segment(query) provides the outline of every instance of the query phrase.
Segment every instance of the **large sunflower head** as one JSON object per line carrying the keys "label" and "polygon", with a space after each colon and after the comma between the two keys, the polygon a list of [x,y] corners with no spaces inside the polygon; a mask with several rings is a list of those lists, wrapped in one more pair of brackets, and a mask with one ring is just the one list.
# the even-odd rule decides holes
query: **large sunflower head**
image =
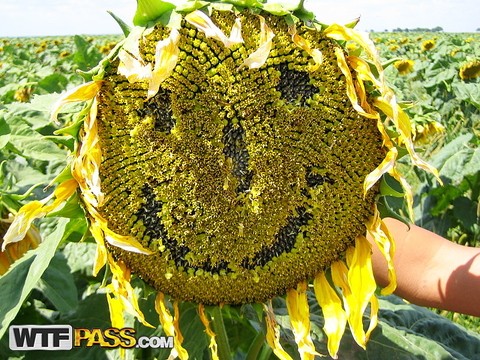
{"label": "large sunflower head", "polygon": [[[105,265],[111,268],[112,282],[107,287],[113,325],[122,325],[121,311],[130,311],[146,324],[129,281],[132,272],[158,290],[157,307],[166,334],[176,337],[174,354],[182,358],[187,356],[182,346],[177,314],[170,316],[163,294],[170,295],[177,313],[179,301],[197,302],[202,320],[215,341],[202,305],[265,303],[267,340],[279,357],[286,358],[279,341],[275,318],[269,300],[276,296],[285,296],[300,354],[307,359],[316,353],[309,332],[306,290],[311,282],[318,301],[323,308],[330,355],[335,356],[347,321],[357,342],[363,347],[375,324],[377,304],[371,261],[371,249],[366,237],[368,231],[387,259],[391,283],[383,292],[389,293],[396,287],[392,258],[395,246],[378,213],[379,181],[386,172],[403,185],[409,210],[412,202],[409,187],[395,166],[399,147],[405,147],[415,165],[436,173],[414,153],[410,120],[397,104],[393,93],[384,81],[383,70],[372,40],[348,26],[319,24],[301,3],[291,7],[257,1],[186,2],[180,7],[159,0],[139,1],[133,29],[94,70],[93,81],[68,92],[55,106],[54,117],[65,102],[86,100],[69,175],[50,198],[22,211],[7,238],[13,241],[27,224],[53,210],[78,188],[98,247],[95,272]],[[369,303],[372,309],[371,326],[365,332],[361,318]],[[346,42],[356,44],[349,53]]]}

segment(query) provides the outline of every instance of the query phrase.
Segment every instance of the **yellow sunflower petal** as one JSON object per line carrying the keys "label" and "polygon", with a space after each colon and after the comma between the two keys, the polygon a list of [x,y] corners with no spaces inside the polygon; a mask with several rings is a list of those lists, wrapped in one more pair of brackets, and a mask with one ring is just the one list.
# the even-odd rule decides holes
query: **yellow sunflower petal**
{"label": "yellow sunflower petal", "polygon": [[374,63],[379,73],[380,77],[380,82],[383,83],[383,72],[379,56],[374,43],[368,36],[368,34],[362,33],[353,29],[337,24],[332,24],[326,28],[323,32],[326,36],[336,40],[353,41],[359,45],[363,48]]}
{"label": "yellow sunflower petal", "polygon": [[373,105],[382,111],[388,118],[392,120],[400,134],[402,142],[405,142],[412,138],[412,129],[410,120],[407,115],[400,107],[395,101],[393,94],[387,98],[381,97],[374,99]]}
{"label": "yellow sunflower petal", "polygon": [[180,318],[179,304],[178,301],[174,301],[173,303],[174,311],[174,316],[173,323],[175,331],[177,342],[181,345],[184,339],[182,334],[180,330],[179,322]]}
{"label": "yellow sunflower petal", "polygon": [[259,68],[264,65],[269,55],[270,51],[272,47],[272,40],[275,36],[275,35],[265,22],[265,19],[261,16],[259,16],[260,20],[260,27],[261,31],[260,38],[260,44],[257,50],[250,54],[244,62],[240,68],[245,67],[252,69]]}
{"label": "yellow sunflower petal", "polygon": [[337,353],[340,345],[340,341],[344,333],[347,321],[347,315],[342,306],[342,302],[335,291],[330,285],[323,272],[321,272],[314,278],[314,289],[317,300],[323,312],[325,323],[323,328],[328,338],[327,346],[330,356],[335,359],[337,358]]}
{"label": "yellow sunflower petal", "polygon": [[49,213],[56,209],[61,203],[65,201],[72,196],[75,192],[78,186],[78,184],[75,179],[68,179],[57,186],[53,194],[54,200],[50,205],[45,205],[43,209],[48,213]]}
{"label": "yellow sunflower petal", "polygon": [[80,85],[64,93],[61,97],[53,106],[51,114],[51,120],[56,122],[59,111],[66,104],[72,102],[87,101],[92,99],[96,96],[100,89],[103,81],[92,81],[87,83]]}
{"label": "yellow sunflower petal", "polygon": [[132,252],[148,255],[152,254],[152,251],[142,246],[135,237],[129,236],[125,236],[117,234],[111,230],[107,228],[103,228],[105,239],[108,243],[112,245],[120,248],[127,251]]}
{"label": "yellow sunflower petal", "polygon": [[[106,287],[115,298],[114,302],[118,302],[121,301],[121,305],[114,305],[122,308],[121,315],[122,317],[124,312],[127,312],[134,316],[143,324],[149,327],[154,327],[146,321],[144,316],[138,305],[138,300],[133,288],[130,283],[130,271],[126,266],[123,261],[114,261],[112,254],[107,254],[107,261],[112,274],[112,282]],[[121,316],[119,315],[111,314],[112,320],[113,321],[115,316]],[[118,319],[114,320],[118,322]]]}
{"label": "yellow sunflower petal", "polygon": [[371,310],[370,315],[370,323],[366,333],[366,340],[367,342],[372,332],[376,327],[378,324],[378,317],[379,303],[377,297],[373,295],[370,301],[370,306]]}
{"label": "yellow sunflower petal", "polygon": [[378,98],[373,101],[374,106],[380,109],[395,125],[400,134],[399,138],[399,142],[405,146],[409,154],[413,164],[422,169],[431,173],[436,177],[441,185],[442,181],[439,176],[437,169],[430,165],[420,158],[416,152],[415,153],[412,137],[412,129],[410,120],[408,116],[395,101],[393,94],[387,98],[383,97]]}
{"label": "yellow sunflower petal", "polygon": [[114,296],[110,293],[107,293],[107,301],[109,309],[110,316],[112,328],[113,327],[120,329],[123,328],[125,323],[123,315],[123,304],[121,299]]}
{"label": "yellow sunflower petal", "polygon": [[243,43],[243,38],[242,38],[240,29],[241,25],[239,19],[234,23],[230,36],[231,37],[227,37],[220,28],[218,28],[206,14],[199,10],[194,11],[185,16],[185,20],[189,23],[194,26],[198,29],[204,32],[205,36],[220,41],[228,48],[230,48],[236,44]]}
{"label": "yellow sunflower petal", "polygon": [[290,289],[287,291],[286,302],[292,328],[301,358],[304,359],[314,359],[314,355],[320,355],[316,350],[310,335],[310,317],[306,291],[307,287],[306,281],[298,284],[297,289]]}
{"label": "yellow sunflower petal", "polygon": [[369,65],[365,60],[359,57],[355,56],[348,56],[347,61],[352,68],[356,71],[358,77],[364,81],[370,81],[377,86],[380,90],[383,86],[373,74]]}
{"label": "yellow sunflower petal", "polygon": [[99,245],[104,246],[104,241],[106,241],[110,244],[128,251],[148,255],[152,254],[152,251],[144,247],[138,240],[131,236],[126,236],[118,234],[113,231],[108,227],[108,223],[97,211],[94,207],[87,203],[86,202],[85,207],[92,220],[92,234],[94,235],[95,239]]}
{"label": "yellow sunflower petal", "polygon": [[107,250],[105,246],[104,238],[103,233],[100,226],[97,222],[93,221],[89,227],[92,234],[97,244],[96,253],[94,263],[93,272],[93,276],[96,276],[100,270],[104,267],[107,261]]}
{"label": "yellow sunflower petal", "polygon": [[[125,328],[125,323],[123,315],[123,304],[121,299],[114,297],[111,293],[107,293],[107,302],[109,309],[111,324],[112,327],[119,329]],[[125,359],[124,358],[125,349],[121,347],[119,349],[121,359]]]}
{"label": "yellow sunflower petal", "polygon": [[377,127],[379,131],[382,136],[383,145],[390,149],[394,147],[394,145],[391,138],[390,137],[387,132],[385,126],[382,121],[380,117],[378,117],[377,122]]}
{"label": "yellow sunflower petal", "polygon": [[295,25],[293,25],[289,28],[289,32],[292,36],[293,43],[309,54],[313,59],[316,64],[309,69],[312,72],[317,70],[323,62],[323,56],[322,52],[318,49],[312,49],[308,43],[304,38],[297,34]]}
{"label": "yellow sunflower petal", "polygon": [[373,108],[370,105],[367,98],[367,94],[364,83],[361,79],[357,77],[354,81],[354,85],[358,98],[359,96],[359,101],[360,107],[366,111],[369,114],[376,117],[379,121],[380,118]]}
{"label": "yellow sunflower petal", "polygon": [[413,217],[414,213],[413,208],[413,195],[412,190],[410,185],[407,181],[400,173],[396,168],[397,167],[394,167],[389,170],[389,174],[395,178],[401,185],[404,191],[404,196],[406,201],[408,213],[411,221],[413,222],[414,221]]}
{"label": "yellow sunflower petal", "polygon": [[141,27],[134,27],[130,33],[118,56],[120,61],[117,70],[119,74],[125,76],[130,83],[151,79],[152,75],[152,67],[150,63],[145,63],[142,59],[139,48],[140,40],[144,34],[145,29]]}
{"label": "yellow sunflower petal", "polygon": [[332,279],[335,285],[341,288],[343,296],[347,296],[351,293],[349,284],[348,283],[348,269],[343,261],[339,260],[332,263],[331,267],[332,275]]}
{"label": "yellow sunflower petal", "polygon": [[351,296],[349,299],[349,308],[350,312],[348,321],[355,341],[364,349],[366,345],[366,335],[363,326],[363,314],[373,295],[376,289],[376,285],[373,273],[371,258],[371,249],[370,244],[366,238],[362,236],[358,236],[355,241],[355,246],[348,273],[348,282],[351,292]]}
{"label": "yellow sunflower petal", "polygon": [[89,114],[84,118],[83,133],[81,136],[81,141],[77,151],[77,155],[72,163],[71,169],[72,175],[78,183],[82,191],[82,196],[86,202],[94,206],[98,206],[102,204],[104,200],[104,195],[101,189],[100,170],[100,165],[102,158],[102,154],[100,146],[98,142],[98,138],[96,118],[97,112],[97,103],[94,99]]}
{"label": "yellow sunflower petal", "polygon": [[199,304],[198,307],[199,317],[205,328],[205,331],[209,338],[210,338],[210,342],[209,346],[211,353],[211,359],[214,360],[219,360],[217,344],[215,339],[216,335],[215,334],[212,330],[208,319],[205,313],[205,310],[203,304]]}
{"label": "yellow sunflower petal", "polygon": [[347,63],[344,52],[341,48],[335,48],[335,54],[337,58],[337,62],[340,69],[345,77],[346,81],[347,92],[347,96],[355,110],[360,114],[368,118],[377,119],[379,114],[369,114],[366,110],[362,108],[358,102],[358,99],[355,86],[353,80],[352,75]]}
{"label": "yellow sunflower petal", "polygon": [[118,73],[126,77],[129,82],[136,82],[144,80],[149,80],[152,76],[152,67],[150,63],[145,64],[140,60],[135,57],[129,52],[123,49],[119,53],[120,63],[118,67]]}
{"label": "yellow sunflower petal", "polygon": [[175,317],[171,315],[167,307],[165,299],[164,294],[158,291],[155,303],[155,308],[159,316],[160,322],[164,331],[167,336],[174,337],[174,349],[172,349],[170,357],[175,358],[179,358],[182,360],[188,359],[188,353],[185,348],[182,347],[183,336],[181,335],[180,330],[178,324],[179,319],[178,306],[174,304]]}
{"label": "yellow sunflower petal", "polygon": [[389,283],[381,292],[382,295],[389,295],[395,290],[397,285],[396,278],[396,274],[393,262],[393,258],[395,253],[395,243],[387,227],[383,222],[377,209],[375,206],[374,214],[367,223],[367,230],[374,240],[380,251],[386,260],[387,262]]}
{"label": "yellow sunflower petal", "polygon": [[268,305],[264,303],[264,311],[266,315],[265,319],[267,328],[266,338],[267,342],[272,349],[275,355],[281,360],[292,360],[289,354],[285,351],[280,343],[280,331],[276,321],[271,302],[269,300]]}
{"label": "yellow sunflower petal", "polygon": [[380,179],[382,175],[390,171],[395,165],[398,154],[398,150],[393,146],[388,152],[385,158],[376,169],[374,169],[371,173],[367,175],[364,181],[363,187],[364,195],[365,196],[369,189]]}
{"label": "yellow sunflower petal", "polygon": [[151,78],[149,82],[149,86],[147,99],[151,98],[158,92],[161,81],[162,82],[170,76],[174,69],[177,63],[179,52],[178,42],[181,37],[177,29],[172,29],[169,37],[157,43],[155,54],[155,63]]}

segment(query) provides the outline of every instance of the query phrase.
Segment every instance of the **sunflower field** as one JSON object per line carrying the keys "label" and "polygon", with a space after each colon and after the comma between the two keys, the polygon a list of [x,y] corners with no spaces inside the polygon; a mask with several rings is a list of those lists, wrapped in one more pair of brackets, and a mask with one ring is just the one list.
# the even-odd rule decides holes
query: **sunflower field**
{"label": "sunflower field", "polygon": [[[124,35],[30,38],[0,38],[0,204],[2,240],[13,220],[12,216],[25,204],[40,202],[48,215],[35,223],[20,243],[10,245],[0,255],[0,359],[167,359],[171,354],[171,348],[154,347],[144,348],[130,344],[134,348],[118,349],[119,344],[97,335],[68,351],[16,351],[9,348],[9,326],[27,324],[44,325],[69,324],[75,329],[112,329],[116,303],[108,291],[118,285],[117,294],[135,294],[138,301],[119,324],[135,333],[135,337],[173,336],[165,322],[182,329],[178,356],[184,359],[183,350],[193,359],[210,359],[212,349],[212,331],[216,334],[215,352],[220,359],[275,359],[280,353],[272,351],[268,321],[275,317],[285,358],[314,358],[301,352],[297,329],[293,325],[285,296],[274,297],[269,308],[253,302],[240,305],[206,306],[203,313],[194,302],[159,301],[154,288],[133,273],[126,283],[111,281],[119,277],[116,267],[97,268],[98,250],[94,236],[95,228],[89,227],[88,215],[78,192],[72,192],[64,204],[47,211],[42,199],[58,197],[63,188],[52,186],[53,182],[68,183],[67,164],[78,149],[74,138],[79,132],[79,114],[86,115],[80,103],[66,104],[57,117],[51,117],[52,110],[61,99],[61,94],[92,80],[93,73]],[[369,34],[379,52],[386,78],[396,95],[401,108],[410,117],[416,151],[439,171],[443,187],[431,175],[415,168],[402,153],[397,168],[412,186],[415,223],[460,244],[480,247],[480,34],[471,33],[385,32]],[[415,306],[393,295],[381,295],[378,289],[378,325],[370,334],[365,350],[358,345],[356,334],[347,329],[339,345],[338,358],[345,359],[472,359],[480,357],[480,320],[474,317]],[[324,330],[325,318],[312,290],[307,292],[311,339],[315,350],[328,358],[330,349]],[[393,177],[389,193],[381,198],[382,212],[406,218],[403,200]],[[333,182],[327,174],[311,173],[310,182]],[[232,140],[232,156],[242,157],[241,141]],[[112,91],[127,84],[106,71],[112,80]],[[248,187],[251,180],[246,173],[238,186]],[[173,324],[167,317],[178,312],[180,324]],[[368,309],[362,318],[366,327],[370,321]],[[354,52],[356,44],[347,42],[345,46]],[[153,200],[146,205],[155,208],[160,201]],[[147,215],[137,212],[136,216],[147,222]],[[307,218],[300,210],[299,221]],[[109,98],[110,94],[106,91],[100,95]],[[168,308],[157,310],[163,303]],[[235,129],[235,122],[226,124]],[[157,312],[168,319],[159,319]],[[128,256],[119,251],[116,256]]]}

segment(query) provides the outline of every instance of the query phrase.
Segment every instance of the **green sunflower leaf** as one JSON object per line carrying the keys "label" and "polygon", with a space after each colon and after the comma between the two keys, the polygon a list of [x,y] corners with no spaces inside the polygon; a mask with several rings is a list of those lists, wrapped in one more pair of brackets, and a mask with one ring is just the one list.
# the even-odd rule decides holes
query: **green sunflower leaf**
{"label": "green sunflower leaf", "polygon": [[211,3],[207,1],[202,1],[196,0],[194,1],[189,1],[185,3],[181,4],[176,7],[176,11],[181,12],[189,13],[202,8],[209,5]]}
{"label": "green sunflower leaf", "polygon": [[11,131],[9,139],[9,142],[18,153],[23,157],[37,160],[50,161],[65,161],[66,156],[66,152],[58,147],[52,142],[47,140],[39,133],[33,130],[28,122],[24,120],[23,116],[19,116],[14,114],[9,116],[5,119]]}
{"label": "green sunflower leaf", "polygon": [[58,253],[52,258],[52,261],[43,274],[37,286],[37,287],[43,294],[55,307],[60,313],[66,313],[73,310],[78,306],[77,291],[74,280],[67,262],[64,256]]}
{"label": "green sunflower leaf", "polygon": [[127,24],[120,18],[112,12],[111,11],[107,11],[117,23],[120,27],[122,31],[126,38],[129,35],[130,31],[131,30],[129,25]]}
{"label": "green sunflower leaf", "polygon": [[1,149],[7,145],[5,144],[8,144],[10,137],[10,129],[4,118],[0,118],[0,149]]}
{"label": "green sunflower leaf", "polygon": [[137,26],[146,26],[150,22],[156,20],[169,11],[174,9],[175,5],[171,3],[159,0],[137,0],[137,8],[133,20],[133,24]]}
{"label": "green sunflower leaf", "polygon": [[480,109],[480,91],[478,83],[456,83],[452,85],[453,92],[459,100],[462,100],[472,104],[478,109]]}
{"label": "green sunflower leaf", "polygon": [[380,187],[380,193],[383,195],[398,197],[404,197],[404,192],[400,183],[394,178],[390,175],[385,173],[381,180]]}

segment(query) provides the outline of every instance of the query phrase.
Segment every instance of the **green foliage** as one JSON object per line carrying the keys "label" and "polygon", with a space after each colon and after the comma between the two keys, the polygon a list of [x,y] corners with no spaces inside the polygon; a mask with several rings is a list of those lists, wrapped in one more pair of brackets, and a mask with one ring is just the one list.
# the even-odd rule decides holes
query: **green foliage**
{"label": "green foliage", "polygon": [[[413,72],[401,76],[393,65],[387,69],[387,75],[401,100],[414,102],[407,109],[417,130],[435,120],[446,128],[445,134],[437,134],[420,144],[421,155],[439,169],[444,186],[439,185],[423,173],[412,170],[405,163],[406,175],[414,186],[416,222],[421,225],[462,244],[480,246],[479,208],[480,196],[480,95],[479,78],[465,81],[457,74],[462,65],[480,56],[479,34],[407,33],[373,34],[385,62],[397,58],[414,60]],[[65,167],[68,151],[74,149],[70,138],[52,138],[53,133],[74,118],[75,107],[67,108],[57,124],[50,122],[49,112],[59,93],[83,82],[76,70],[87,70],[97,64],[101,57],[110,51],[119,37],[103,37],[87,38],[78,36],[71,38],[0,39],[0,213],[4,217],[27,201],[44,198],[52,190],[45,187]],[[10,324],[67,324],[78,327],[106,329],[110,327],[108,306],[102,285],[109,275],[102,272],[94,278],[92,271],[96,248],[77,200],[74,198],[54,215],[60,219],[48,218],[38,223],[44,242],[16,262],[0,280],[0,352],[2,358],[44,359],[118,359],[118,350],[80,347],[68,352],[14,352],[9,350],[7,330]],[[480,353],[480,321],[475,318],[449,313],[438,315],[427,309],[405,303],[399,298],[393,296],[380,299],[379,325],[372,334],[366,351],[356,346],[348,330],[341,343],[339,357],[365,359],[473,359]],[[275,359],[265,340],[265,325],[259,305],[245,305],[241,307],[223,306],[222,314],[233,359]],[[194,304],[182,303],[180,308],[184,345],[191,358],[208,358],[208,340]],[[163,335],[154,306],[155,293],[134,277],[133,285],[140,296],[140,305],[147,319],[155,328],[147,328],[130,318],[126,324],[135,328],[138,336]],[[281,333],[283,346],[294,358],[298,357],[284,299],[278,297],[273,303],[278,320],[284,328]],[[312,337],[319,353],[327,354],[322,313],[312,294],[310,295]],[[383,182],[385,211],[402,206],[398,184],[386,177]],[[133,349],[126,352],[126,359],[166,359],[170,351],[158,349]],[[435,45],[430,51],[422,50],[422,41],[434,39]]]}

